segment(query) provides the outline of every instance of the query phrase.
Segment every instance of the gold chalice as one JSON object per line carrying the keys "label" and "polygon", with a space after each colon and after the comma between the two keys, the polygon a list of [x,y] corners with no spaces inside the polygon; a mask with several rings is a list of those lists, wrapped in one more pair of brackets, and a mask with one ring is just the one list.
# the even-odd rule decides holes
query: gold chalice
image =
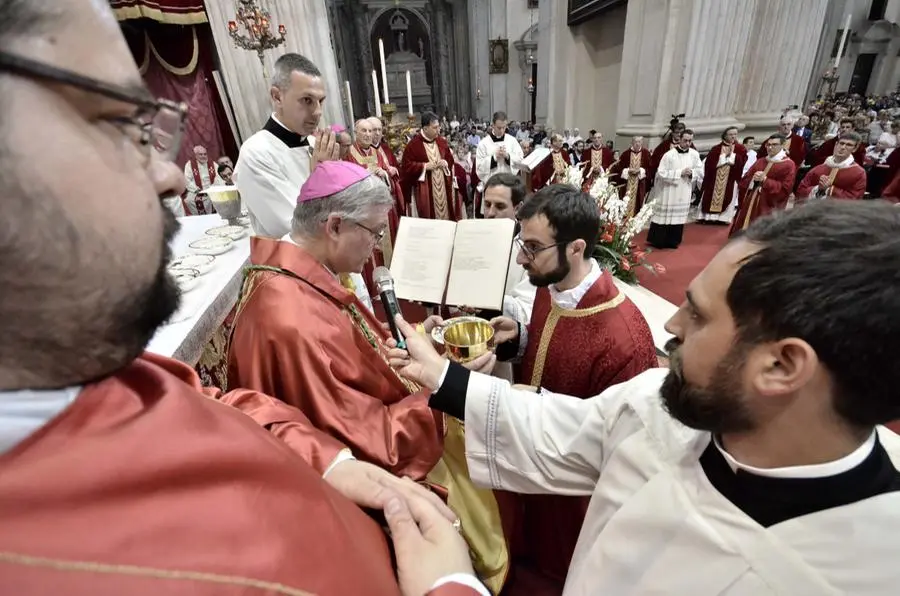
{"label": "gold chalice", "polygon": [[488,321],[474,317],[462,317],[457,320],[453,319],[448,320],[443,328],[442,338],[449,358],[454,361],[462,363],[470,361],[491,350],[494,343],[494,330]]}

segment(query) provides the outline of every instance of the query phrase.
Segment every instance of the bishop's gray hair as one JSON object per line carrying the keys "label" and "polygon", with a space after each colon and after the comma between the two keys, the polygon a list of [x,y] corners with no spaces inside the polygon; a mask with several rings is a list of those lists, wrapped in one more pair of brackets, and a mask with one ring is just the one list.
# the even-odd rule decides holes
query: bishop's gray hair
{"label": "bishop's gray hair", "polygon": [[292,231],[299,236],[309,238],[319,235],[322,231],[322,226],[332,214],[354,222],[362,222],[379,209],[393,204],[393,199],[386,185],[373,174],[362,180],[326,198],[298,203],[293,214]]}
{"label": "bishop's gray hair", "polygon": [[277,59],[274,66],[274,73],[272,79],[272,85],[283,91],[290,87],[291,81],[291,74],[296,71],[310,76],[321,77],[321,73],[317,66],[309,59],[302,55],[295,53],[287,53]]}

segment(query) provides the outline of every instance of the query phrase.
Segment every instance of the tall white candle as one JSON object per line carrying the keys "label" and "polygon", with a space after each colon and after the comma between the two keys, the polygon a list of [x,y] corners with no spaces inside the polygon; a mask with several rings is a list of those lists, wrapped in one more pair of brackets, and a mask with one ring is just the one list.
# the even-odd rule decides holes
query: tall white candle
{"label": "tall white candle", "polygon": [[349,124],[350,128],[354,128],[355,119],[353,109],[352,97],[350,85],[349,81],[345,81],[345,87],[348,105],[348,109],[350,118]]}
{"label": "tall white candle", "polygon": [[411,116],[413,113],[412,95],[411,88],[411,81],[410,72],[408,69],[406,72],[406,86],[407,94],[408,112]]}
{"label": "tall white candle", "polygon": [[390,102],[388,90],[388,82],[386,74],[386,66],[384,48],[383,40],[379,38],[379,47],[381,71],[383,86],[383,95],[385,104],[389,104]]}
{"label": "tall white candle", "polygon": [[376,116],[380,117],[382,116],[381,101],[378,86],[377,73],[373,68],[372,74],[372,78],[375,97],[376,111]]}
{"label": "tall white candle", "polygon": [[838,49],[837,54],[835,61],[835,71],[836,71],[840,63],[843,52],[849,32],[851,16],[849,13],[846,17],[841,39]]}

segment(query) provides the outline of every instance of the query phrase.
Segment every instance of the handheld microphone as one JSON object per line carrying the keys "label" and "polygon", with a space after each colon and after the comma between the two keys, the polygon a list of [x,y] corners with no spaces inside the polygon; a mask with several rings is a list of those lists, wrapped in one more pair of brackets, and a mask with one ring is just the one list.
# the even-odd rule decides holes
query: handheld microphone
{"label": "handheld microphone", "polygon": [[399,304],[394,291],[394,281],[388,268],[383,266],[379,266],[374,269],[372,280],[379,293],[382,304],[392,336],[397,342],[398,347],[402,349],[406,348],[405,341],[397,326],[395,319],[398,314],[401,314]]}

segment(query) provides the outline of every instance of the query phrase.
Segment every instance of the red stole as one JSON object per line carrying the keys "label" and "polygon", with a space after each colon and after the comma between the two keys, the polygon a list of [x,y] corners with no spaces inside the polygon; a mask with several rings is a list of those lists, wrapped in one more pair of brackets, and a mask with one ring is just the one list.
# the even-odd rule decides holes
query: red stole
{"label": "red stole", "polygon": [[[203,200],[201,196],[199,196],[203,189],[203,185],[198,162],[194,157],[189,160],[193,177],[195,184],[198,189],[198,193],[194,197],[195,204],[198,214],[206,214],[206,212]],[[207,162],[207,169],[209,176],[210,184],[213,184],[215,180],[217,171],[214,162]]]}

